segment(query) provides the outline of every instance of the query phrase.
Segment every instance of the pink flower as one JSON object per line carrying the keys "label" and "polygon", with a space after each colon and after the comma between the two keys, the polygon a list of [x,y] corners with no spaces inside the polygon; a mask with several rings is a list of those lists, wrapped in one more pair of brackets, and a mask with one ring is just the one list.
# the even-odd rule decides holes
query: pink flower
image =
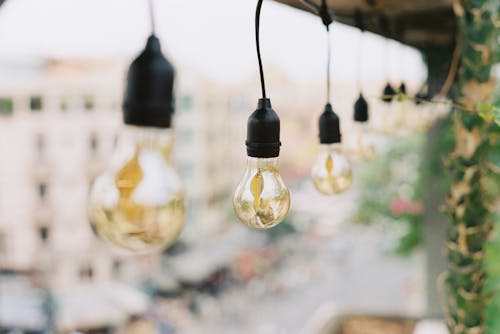
{"label": "pink flower", "polygon": [[393,216],[399,216],[405,214],[418,215],[422,214],[423,210],[423,205],[419,202],[410,201],[399,197],[398,197],[393,200],[393,201],[390,206],[390,209]]}
{"label": "pink flower", "polygon": [[407,211],[408,203],[409,205],[408,201],[398,197],[399,198],[395,198],[391,204],[390,208],[392,215],[397,216],[399,216],[403,214]]}

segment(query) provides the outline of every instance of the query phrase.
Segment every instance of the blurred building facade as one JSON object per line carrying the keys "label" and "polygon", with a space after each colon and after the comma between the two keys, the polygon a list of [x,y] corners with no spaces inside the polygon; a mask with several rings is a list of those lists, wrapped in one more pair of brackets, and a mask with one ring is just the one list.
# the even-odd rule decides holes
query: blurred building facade
{"label": "blurred building facade", "polygon": [[[0,154],[3,158],[0,167],[0,272],[22,273],[33,279],[35,285],[56,294],[74,291],[83,286],[108,284],[119,280],[137,285],[149,276],[160,265],[159,256],[132,258],[114,253],[92,233],[87,215],[87,196],[94,179],[104,170],[112,153],[117,134],[122,126],[121,103],[127,63],[87,59],[52,60],[0,64],[0,69],[4,74],[0,80]],[[196,243],[223,228],[227,222],[233,222],[231,194],[244,172],[246,159],[245,139],[247,117],[256,108],[259,84],[257,76],[240,85],[220,84],[181,67],[177,76],[175,128],[176,139],[174,160],[184,183],[188,207],[186,226],[181,238],[188,243]],[[298,84],[271,66],[267,77],[272,86],[271,92],[273,107],[280,115],[282,124],[281,139],[283,145],[280,157],[283,175],[288,184],[307,175],[317,146],[317,118],[323,109],[322,84]],[[348,87],[335,89],[334,98],[338,100],[338,112],[345,117],[350,113],[350,101],[341,97],[351,94]]]}
{"label": "blurred building facade", "polygon": [[[126,64],[89,60],[50,60],[30,65],[29,75],[19,80],[0,82],[0,131],[2,135],[0,154],[6,159],[0,166],[0,269],[27,272],[39,266],[45,249],[51,256],[51,281],[54,288],[64,289],[81,280],[110,280],[120,267],[120,256],[108,251],[105,246],[95,238],[89,226],[86,210],[87,196],[93,180],[104,169],[113,149],[114,142],[121,125],[121,102]],[[182,73],[177,80],[176,147],[176,163],[184,183],[188,199],[188,226],[202,224],[207,217],[217,221],[213,208],[230,193],[241,172],[244,151],[241,144],[245,135],[240,126],[248,115],[236,109],[247,107],[243,98],[232,96],[230,88],[215,84],[190,73]]]}

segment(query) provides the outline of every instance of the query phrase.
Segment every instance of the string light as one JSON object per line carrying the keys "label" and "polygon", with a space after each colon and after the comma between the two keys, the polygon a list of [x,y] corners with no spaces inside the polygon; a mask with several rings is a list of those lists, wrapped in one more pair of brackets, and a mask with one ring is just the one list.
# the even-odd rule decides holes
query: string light
{"label": "string light", "polygon": [[313,183],[316,189],[323,194],[330,195],[341,193],[349,189],[352,183],[352,172],[351,165],[344,153],[341,143],[340,119],[334,111],[330,102],[330,66],[331,62],[330,31],[329,26],[333,21],[325,0],[323,0],[319,13],[327,32],[327,101],[324,111],[320,117],[319,122],[320,152],[312,168],[311,174]]}
{"label": "string light", "polygon": [[89,207],[89,217],[93,228],[103,239],[116,248],[134,253],[148,253],[160,250],[174,243],[183,228],[185,211],[184,196],[179,176],[171,163],[171,154],[173,143],[173,136],[171,126],[172,115],[174,111],[173,100],[174,68],[162,53],[160,43],[155,35],[153,2],[149,1],[150,8],[152,33],[148,39],[145,48],[130,66],[123,106],[125,127],[119,135],[108,169],[96,179],[91,191]]}
{"label": "string light", "polygon": [[256,10],[255,22],[256,36],[256,45],[262,93],[262,98],[258,100],[257,110],[249,116],[247,127],[247,167],[244,175],[234,193],[233,202],[235,211],[240,220],[249,226],[256,229],[269,229],[279,224],[286,216],[290,207],[290,194],[279,172],[278,160],[280,147],[280,121],[276,112],[272,109],[271,102],[266,95],[264,75],[260,49],[259,29],[260,23],[260,16],[263,0],[258,0]]}
{"label": "string light", "polygon": [[375,146],[368,138],[367,134],[369,134],[368,124],[369,118],[369,107],[367,102],[363,95],[362,80],[362,61],[363,49],[364,25],[362,12],[358,9],[355,10],[355,18],[356,26],[360,31],[358,42],[358,58],[357,77],[359,96],[354,105],[354,111],[353,118],[355,123],[354,148],[354,153],[364,160],[372,160],[375,156]]}

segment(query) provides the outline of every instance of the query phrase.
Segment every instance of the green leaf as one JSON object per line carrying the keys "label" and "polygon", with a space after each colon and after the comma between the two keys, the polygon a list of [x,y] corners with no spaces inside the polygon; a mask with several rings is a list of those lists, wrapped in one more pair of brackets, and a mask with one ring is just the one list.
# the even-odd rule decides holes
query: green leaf
{"label": "green leaf", "polygon": [[408,98],[406,94],[399,92],[397,96],[397,101],[399,102],[403,102],[407,100]]}
{"label": "green leaf", "polygon": [[500,168],[500,147],[498,146],[493,146],[487,156],[487,160],[498,168]]}
{"label": "green leaf", "polygon": [[481,117],[488,122],[492,122],[494,120],[493,109],[494,111],[493,105],[485,103],[480,103],[476,104],[475,108],[478,112]]}
{"label": "green leaf", "polygon": [[499,127],[500,125],[500,107],[498,106],[493,106],[493,117],[495,122]]}

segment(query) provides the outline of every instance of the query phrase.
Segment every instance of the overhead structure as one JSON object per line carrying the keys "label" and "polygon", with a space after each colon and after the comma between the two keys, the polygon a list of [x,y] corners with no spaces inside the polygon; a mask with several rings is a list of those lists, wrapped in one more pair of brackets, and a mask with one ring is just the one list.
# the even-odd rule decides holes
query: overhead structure
{"label": "overhead structure", "polygon": [[[356,27],[356,12],[361,13],[361,19],[365,30],[384,36],[421,49],[447,47],[455,43],[456,21],[453,9],[453,0],[421,0],[417,1],[411,0],[328,0],[328,6],[332,10],[336,21]],[[322,0],[274,0],[313,13],[318,12]]]}

